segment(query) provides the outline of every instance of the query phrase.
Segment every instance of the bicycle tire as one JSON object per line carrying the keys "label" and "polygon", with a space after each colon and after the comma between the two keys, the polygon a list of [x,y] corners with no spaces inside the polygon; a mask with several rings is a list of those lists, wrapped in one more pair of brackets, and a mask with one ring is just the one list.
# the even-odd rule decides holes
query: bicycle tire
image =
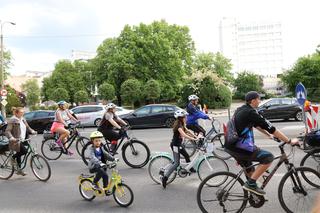
{"label": "bicycle tire", "polygon": [[[7,151],[0,155],[0,179],[3,180],[7,180],[11,178],[14,173],[14,167],[11,162],[11,158],[13,157],[9,157],[11,152]],[[9,172],[7,174],[3,174],[4,170],[5,171]],[[5,164],[7,165],[2,165],[6,162],[4,161],[9,161]]]}
{"label": "bicycle tire", "polygon": [[[145,166],[148,162],[150,157],[150,150],[148,146],[143,142],[135,139],[134,139],[129,142],[125,143],[122,148],[122,156],[125,163],[129,166],[133,168],[141,168]],[[131,161],[130,163],[126,155],[126,150],[131,147],[132,147],[136,146],[133,144],[138,144],[142,145],[146,152],[146,156],[140,164],[133,164]],[[134,155],[138,155],[139,153],[138,151],[136,154],[132,153]],[[137,151],[136,149],[135,151]]]}
{"label": "bicycle tire", "polygon": [[[228,153],[224,151],[224,144],[221,139],[221,137],[224,137],[224,134],[222,133],[215,135],[214,138],[210,141],[215,144],[214,145],[215,147],[213,151],[212,150],[213,155],[218,156],[216,157],[220,158],[224,160],[227,160],[233,157]],[[217,143],[214,142],[217,141]],[[219,152],[217,151],[218,149],[219,151]]]}
{"label": "bicycle tire", "polygon": [[[307,153],[302,159],[300,163],[300,166],[303,167],[305,166],[306,167],[314,168],[316,171],[320,173],[320,148],[317,148]],[[307,161],[311,158],[318,158],[313,160],[316,162],[309,164],[307,164]]]}
{"label": "bicycle tire", "polygon": [[[159,171],[160,173],[160,168],[158,168],[158,167],[154,169],[155,170],[155,174],[152,173],[153,169],[152,167],[155,163],[157,160],[164,159],[168,160],[167,163],[160,165],[160,167],[164,167],[169,164],[172,164],[173,162],[171,158],[167,156],[158,156],[153,158],[152,158],[149,163],[148,170],[149,175],[154,182],[158,184],[161,184],[160,176]],[[177,173],[175,172],[173,172],[170,176],[167,181],[167,185],[173,182],[176,177]],[[158,177],[159,177],[159,179],[155,178]]]}
{"label": "bicycle tire", "polygon": [[[48,139],[44,139],[46,140],[42,141],[41,150],[42,155],[47,159],[50,160],[56,160],[60,158],[62,154],[63,151],[61,147],[58,146],[55,139],[50,138]],[[49,153],[57,153],[56,156],[52,157],[51,157]]]}
{"label": "bicycle tire", "polygon": [[[32,156],[30,162],[31,169],[36,178],[40,180],[41,181],[45,182],[49,180],[51,176],[51,168],[48,162],[43,156],[36,154]],[[35,167],[39,167],[38,168],[45,166],[44,165],[46,166],[48,170],[48,174],[44,177],[42,177],[36,172]],[[44,163],[44,164],[39,165],[39,159],[42,159]],[[38,162],[35,161],[36,158],[38,158]]]}
{"label": "bicycle tire", "polygon": [[[214,173],[205,178],[200,184],[197,191],[197,202],[198,206],[202,212],[207,213],[209,212],[206,209],[202,203],[202,193],[201,193],[204,188],[205,187],[212,188],[215,186],[210,186],[206,183],[212,178],[214,178],[218,176],[226,176],[226,178],[222,178],[227,180],[220,184],[224,184],[228,179],[228,177],[235,180],[231,180],[231,181],[235,181],[239,183],[240,184],[239,187],[242,188],[236,191],[238,192],[242,190],[243,194],[243,201],[240,207],[236,212],[237,213],[241,213],[245,208],[247,204],[248,200],[248,192],[241,187],[244,185],[244,181],[239,177],[235,174],[230,172],[216,172],[218,173]],[[215,211],[216,212],[221,212],[216,208],[213,209],[209,208],[212,210],[211,212]],[[214,193],[210,193],[210,199],[214,195],[218,196],[218,195]],[[219,207],[220,205],[220,201],[216,201],[219,202],[218,205]],[[234,183],[232,187],[236,184]]]}
{"label": "bicycle tire", "polygon": [[82,150],[85,144],[86,145],[89,141],[90,143],[90,139],[86,137],[81,136],[77,138],[76,144],[76,148],[77,152],[79,155],[80,157],[82,153]]}
{"label": "bicycle tire", "polygon": [[91,141],[88,142],[88,143],[83,146],[81,153],[81,158],[85,165],[88,165],[88,161],[89,157],[87,155],[86,157],[86,152],[90,145],[92,145]]}
{"label": "bicycle tire", "polygon": [[[291,170],[286,173],[282,178],[279,185],[278,190],[278,196],[281,207],[288,213],[298,212],[295,209],[294,211],[288,207],[286,203],[288,202],[290,203],[298,206],[299,202],[301,199],[300,197],[298,202],[296,202],[288,201],[288,199],[284,199],[284,193],[288,193],[291,189],[289,189],[286,186],[284,190],[284,185],[286,182],[286,180],[293,180],[301,187],[302,180],[304,180],[310,185],[309,181],[303,178],[299,178],[299,171],[303,174],[307,173],[305,172],[310,172],[317,177],[319,183],[320,179],[320,174],[313,169],[308,167],[298,167],[294,169],[296,170]],[[303,202],[303,206],[306,206],[310,208],[309,210],[303,212],[310,212],[314,202],[312,201],[309,205]],[[294,187],[292,188],[293,194],[288,197],[293,198],[298,192],[294,190],[298,190],[298,189]],[[320,188],[318,187],[317,187],[315,188]],[[314,197],[316,197],[315,194]]]}
{"label": "bicycle tire", "polygon": [[92,188],[91,190],[93,194],[93,195],[89,197],[84,194],[83,189],[84,191],[83,187],[85,184],[86,181],[87,183],[86,182],[87,186],[85,187],[90,187],[91,189],[92,185],[92,181],[88,179],[82,179],[80,182],[79,186],[79,190],[80,194],[85,200],[90,201],[91,201],[96,197],[95,194],[94,190]]}
{"label": "bicycle tire", "polygon": [[[193,140],[184,140],[182,144],[183,148],[184,147],[188,154],[190,158],[195,154],[197,145],[195,141]],[[181,158],[184,158],[182,155]],[[189,145],[186,144],[190,143],[189,144]]]}
{"label": "bicycle tire", "polygon": [[[134,199],[134,195],[132,189],[127,185],[123,183],[120,183],[116,188],[114,185],[113,190],[113,195],[114,199],[119,206],[123,207],[127,207],[131,205]],[[119,191],[119,187],[123,188],[121,189],[125,188],[127,189],[130,197],[128,202],[125,203],[121,202],[117,194],[117,191]],[[120,193],[122,193],[121,191]]]}
{"label": "bicycle tire", "polygon": [[[227,164],[224,160],[214,156],[209,156],[207,157],[202,159],[199,164],[197,170],[198,176],[201,181],[206,178],[210,174],[222,171],[229,171],[229,168]],[[214,170],[212,172],[211,170],[209,174],[202,174],[202,171],[209,171],[210,167],[206,164],[211,161],[214,160],[213,165],[210,162],[210,166],[213,167]],[[220,166],[219,165],[218,171],[216,170],[217,166],[217,162],[219,162]],[[202,169],[202,167],[206,167],[204,166],[208,166],[204,169]]]}

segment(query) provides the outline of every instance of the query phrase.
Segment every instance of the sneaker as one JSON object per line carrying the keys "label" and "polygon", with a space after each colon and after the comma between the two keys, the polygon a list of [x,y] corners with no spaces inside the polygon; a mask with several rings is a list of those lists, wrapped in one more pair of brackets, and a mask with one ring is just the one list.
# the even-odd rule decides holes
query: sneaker
{"label": "sneaker", "polygon": [[162,167],[159,172],[160,177],[161,176],[164,176],[164,169]]}
{"label": "sneaker", "polygon": [[71,156],[75,153],[73,152],[69,150],[68,149],[67,153],[70,157]]}
{"label": "sneaker", "polygon": [[161,179],[163,188],[166,189],[167,182],[168,178],[165,176],[164,175]]}
{"label": "sneaker", "polygon": [[267,193],[256,185],[258,184],[250,184],[247,182],[243,185],[243,189],[244,189],[248,191],[256,194],[262,196],[266,194]]}
{"label": "sneaker", "polygon": [[27,175],[22,169],[18,169],[16,173],[18,175],[24,176]]}
{"label": "sneaker", "polygon": [[93,183],[92,184],[92,188],[95,190],[100,190],[99,186],[97,184]]}

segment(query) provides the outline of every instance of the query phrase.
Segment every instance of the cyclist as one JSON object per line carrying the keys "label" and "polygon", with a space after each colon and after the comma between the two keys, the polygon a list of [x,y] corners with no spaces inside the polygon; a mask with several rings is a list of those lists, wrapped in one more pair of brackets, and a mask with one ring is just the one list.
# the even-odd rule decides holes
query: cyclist
{"label": "cyclist", "polygon": [[198,123],[198,119],[208,119],[210,120],[209,116],[208,116],[199,109],[197,105],[198,105],[199,97],[195,95],[191,95],[188,97],[189,103],[186,108],[188,113],[187,120],[187,128],[194,131],[196,134],[202,133],[203,136],[205,136],[206,132],[203,127],[201,127]]}
{"label": "cyclist", "polygon": [[233,144],[226,143],[226,151],[234,157],[242,167],[247,167],[251,166],[253,161],[261,163],[256,169],[252,167],[247,170],[247,181],[243,187],[246,190],[259,195],[264,195],[265,193],[261,188],[257,186],[256,180],[268,169],[272,162],[274,158],[273,154],[268,151],[259,148],[255,145],[253,131],[253,127],[254,127],[261,132],[270,138],[276,137],[285,142],[294,144],[299,141],[296,139],[290,139],[286,136],[280,131],[275,128],[271,123],[260,115],[256,110],[259,105],[260,101],[260,95],[255,91],[249,91],[245,96],[246,104],[240,107],[235,111],[233,119],[235,124],[235,128],[240,138],[238,141]]}
{"label": "cyclist", "polygon": [[[55,118],[53,123],[51,127],[51,132],[53,133],[57,133],[59,134],[59,138],[56,143],[61,147],[63,147],[63,142],[69,137],[70,133],[66,128],[67,128],[70,123],[70,120],[72,120],[76,122],[78,122],[78,120],[72,116],[68,109],[67,108],[67,103],[64,101],[59,101],[58,104],[58,108],[55,113]],[[73,152],[69,150],[68,149],[68,154],[73,156]],[[64,144],[65,147],[63,148],[66,148],[67,144]]]}
{"label": "cyclist", "polygon": [[[111,142],[110,153],[115,154],[116,154],[116,148],[118,140],[122,137],[121,125],[125,126],[128,124],[120,118],[115,114],[116,110],[116,105],[112,103],[110,103],[106,105],[106,110],[107,110],[103,117],[97,130],[101,132],[106,140],[110,141]],[[120,130],[119,132],[115,131],[114,128]]]}
{"label": "cyclist", "polygon": [[115,158],[106,152],[101,147],[102,140],[104,136],[103,135],[100,131],[95,131],[91,133],[90,137],[91,143],[92,141],[92,146],[90,149],[90,158],[89,165],[88,163],[90,173],[96,173],[95,177],[93,181],[93,189],[98,190],[99,190],[99,186],[97,184],[100,179],[103,178],[103,186],[105,189],[108,185],[108,176],[106,170],[104,167],[106,163],[106,161],[112,161],[116,160]]}
{"label": "cyclist", "polygon": [[36,134],[37,132],[30,128],[30,127],[26,121],[23,117],[24,113],[24,109],[21,107],[12,107],[13,115],[9,120],[8,118],[8,125],[6,129],[5,134],[9,139],[9,146],[10,150],[12,150],[16,152],[13,156],[13,160],[12,161],[13,165],[17,167],[17,172],[16,174],[24,176],[27,174],[21,169],[21,157],[26,154],[27,154],[27,150],[23,144],[21,144],[21,141],[26,140],[24,139],[28,138],[29,134]]}
{"label": "cyclist", "polygon": [[[172,165],[162,174],[161,175],[162,184],[163,188],[166,188],[167,181],[171,174],[171,173],[175,171],[180,164],[180,154],[184,156],[186,162],[190,162],[190,158],[184,147],[181,146],[183,138],[187,138],[191,140],[195,140],[198,138],[191,131],[187,129],[186,124],[186,117],[188,113],[184,110],[178,110],[174,113],[174,118],[175,116],[176,120],[173,126],[173,138],[171,143],[170,146],[173,152],[174,161]],[[190,172],[195,172],[194,168],[190,168]]]}

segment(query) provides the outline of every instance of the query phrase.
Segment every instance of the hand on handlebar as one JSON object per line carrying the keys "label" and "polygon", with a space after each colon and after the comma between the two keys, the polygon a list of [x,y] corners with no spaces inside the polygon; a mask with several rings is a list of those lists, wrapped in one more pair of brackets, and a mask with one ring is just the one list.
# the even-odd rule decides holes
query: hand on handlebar
{"label": "hand on handlebar", "polygon": [[294,138],[292,140],[291,138],[291,143],[289,144],[294,145],[300,146],[300,142],[298,138]]}

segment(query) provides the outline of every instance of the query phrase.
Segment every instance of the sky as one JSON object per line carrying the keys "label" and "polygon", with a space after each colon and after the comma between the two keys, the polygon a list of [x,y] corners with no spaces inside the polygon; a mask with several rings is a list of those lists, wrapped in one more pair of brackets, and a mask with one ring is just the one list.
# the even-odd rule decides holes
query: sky
{"label": "sky", "polygon": [[198,52],[219,52],[219,33],[218,29],[220,20],[224,17],[236,17],[240,22],[245,21],[253,22],[266,21],[278,21],[282,23],[283,34],[284,68],[290,68],[297,58],[314,52],[316,48],[320,43],[320,29],[318,21],[320,17],[320,1],[314,0],[297,1],[262,0],[159,0],[35,0],[0,0],[0,20],[16,22],[15,26],[5,24],[3,30],[5,47],[12,52],[13,64],[10,70],[11,75],[19,75],[28,70],[41,71],[49,71],[53,69],[56,62],[61,59],[70,59],[72,50],[88,51],[94,52],[104,39],[118,36],[125,25],[137,25],[142,22],[147,24],[157,20],[165,19],[168,23],[188,26]]}

